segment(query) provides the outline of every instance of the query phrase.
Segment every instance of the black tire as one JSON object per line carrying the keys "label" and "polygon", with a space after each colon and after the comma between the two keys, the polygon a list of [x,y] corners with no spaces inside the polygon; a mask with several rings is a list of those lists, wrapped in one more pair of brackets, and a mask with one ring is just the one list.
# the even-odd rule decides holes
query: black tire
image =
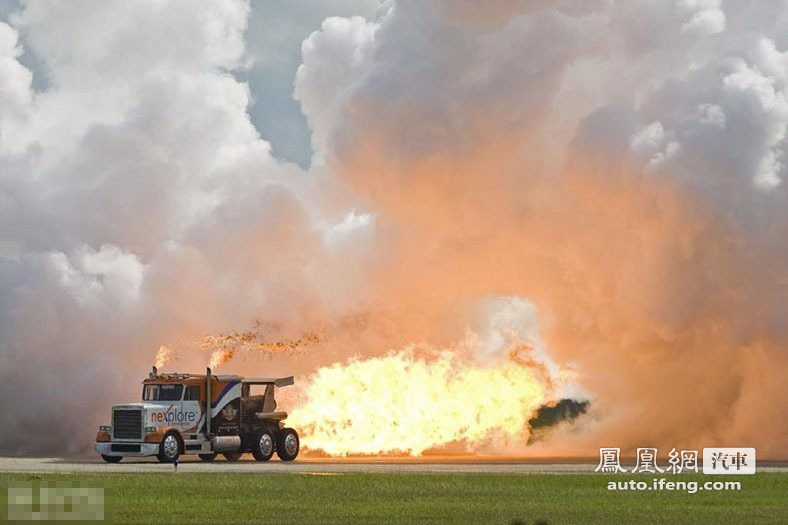
{"label": "black tire", "polygon": [[254,457],[258,461],[267,461],[271,459],[275,450],[276,446],[275,438],[270,431],[264,429],[256,434],[254,440],[251,444],[251,451]]}
{"label": "black tire", "polygon": [[298,434],[293,428],[283,428],[277,433],[276,452],[280,459],[284,461],[291,461],[296,458],[300,450],[300,442]]}
{"label": "black tire", "polygon": [[180,442],[177,433],[171,430],[163,436],[160,445],[160,450],[157,456],[160,463],[175,463],[179,457],[180,453]]}
{"label": "black tire", "polygon": [[200,454],[198,455],[200,459],[201,460],[205,462],[213,462],[217,456],[217,454],[215,453],[208,453],[204,454]]}
{"label": "black tire", "polygon": [[112,456],[101,454],[102,459],[106,462],[109,463],[117,463],[121,461],[122,460],[122,456]]}
{"label": "black tire", "polygon": [[237,461],[242,457],[243,453],[241,452],[224,452],[223,455],[227,461]]}

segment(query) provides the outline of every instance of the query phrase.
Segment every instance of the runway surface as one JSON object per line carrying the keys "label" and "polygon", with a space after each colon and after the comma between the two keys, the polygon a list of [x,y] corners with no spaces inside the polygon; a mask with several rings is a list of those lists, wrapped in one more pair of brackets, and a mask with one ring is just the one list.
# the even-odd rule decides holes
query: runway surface
{"label": "runway surface", "polygon": [[[289,463],[273,459],[267,462],[257,462],[247,453],[238,461],[226,461],[221,456],[213,462],[203,462],[196,458],[188,457],[178,462],[178,472],[298,473],[303,474],[338,474],[355,472],[378,473],[573,473],[592,472],[596,466],[588,463],[539,463],[515,461],[484,460],[459,458],[432,458],[428,460],[417,460],[406,458],[363,460],[349,459],[301,458]],[[161,464],[154,458],[124,458],[122,462],[115,464],[108,464],[99,459],[25,458],[0,458],[0,472],[57,473],[81,473],[96,472],[109,473],[132,472],[173,472],[175,467],[170,464]]]}
{"label": "runway surface", "polygon": [[[371,473],[441,473],[558,474],[573,474],[592,473],[598,464],[590,460],[578,460],[574,462],[501,457],[466,457],[392,458],[333,459],[304,457],[289,463],[273,460],[266,462],[257,462],[248,454],[238,461],[232,462],[219,457],[215,462],[203,462],[191,456],[185,458],[178,464],[178,472],[223,473],[279,473],[329,475],[358,472]],[[174,472],[174,466],[170,464],[160,464],[153,458],[125,459],[119,464],[106,464],[99,458],[92,459],[54,458],[0,458],[0,472],[31,473],[85,473]],[[788,472],[788,464],[781,462],[758,465],[758,472]]]}

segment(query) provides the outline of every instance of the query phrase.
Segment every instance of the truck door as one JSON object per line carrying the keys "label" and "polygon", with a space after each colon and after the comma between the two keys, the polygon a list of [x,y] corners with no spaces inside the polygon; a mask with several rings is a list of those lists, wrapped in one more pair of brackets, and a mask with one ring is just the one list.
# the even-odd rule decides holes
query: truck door
{"label": "truck door", "polygon": [[198,431],[197,426],[200,420],[202,413],[202,409],[200,405],[200,386],[196,385],[185,386],[181,409],[183,416],[183,421],[180,429],[182,433],[194,433]]}

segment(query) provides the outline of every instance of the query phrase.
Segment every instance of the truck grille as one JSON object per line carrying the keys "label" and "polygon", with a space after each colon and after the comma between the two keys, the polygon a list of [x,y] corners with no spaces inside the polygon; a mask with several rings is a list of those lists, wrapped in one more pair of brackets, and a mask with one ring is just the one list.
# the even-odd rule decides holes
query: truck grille
{"label": "truck grille", "polygon": [[141,410],[131,409],[117,409],[113,411],[113,437],[121,439],[141,439],[142,435],[142,415]]}

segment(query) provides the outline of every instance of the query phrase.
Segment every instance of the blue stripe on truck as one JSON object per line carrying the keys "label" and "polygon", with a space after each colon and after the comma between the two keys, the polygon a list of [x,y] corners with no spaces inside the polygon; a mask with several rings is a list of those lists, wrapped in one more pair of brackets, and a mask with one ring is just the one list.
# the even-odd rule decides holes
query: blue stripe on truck
{"label": "blue stripe on truck", "polygon": [[220,395],[217,397],[217,401],[213,403],[212,402],[211,409],[216,408],[217,404],[221,401],[225,394],[236,385],[240,383],[240,381],[236,381],[232,382],[229,382],[222,391]]}

